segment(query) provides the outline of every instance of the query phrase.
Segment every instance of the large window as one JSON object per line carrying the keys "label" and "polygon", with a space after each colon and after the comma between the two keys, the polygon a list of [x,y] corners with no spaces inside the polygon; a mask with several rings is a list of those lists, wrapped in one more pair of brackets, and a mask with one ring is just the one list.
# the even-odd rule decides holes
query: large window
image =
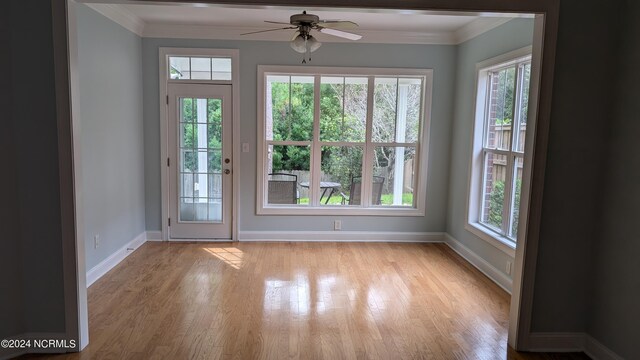
{"label": "large window", "polygon": [[259,155],[258,212],[280,214],[365,214],[418,215],[423,212],[426,150],[426,118],[431,77],[431,70],[283,67],[261,66],[259,73]]}
{"label": "large window", "polygon": [[473,166],[470,194],[469,211],[471,225],[500,240],[514,243],[517,237],[524,159],[525,139],[529,98],[529,91],[531,68],[531,57],[527,55],[487,67],[478,70],[478,88]]}

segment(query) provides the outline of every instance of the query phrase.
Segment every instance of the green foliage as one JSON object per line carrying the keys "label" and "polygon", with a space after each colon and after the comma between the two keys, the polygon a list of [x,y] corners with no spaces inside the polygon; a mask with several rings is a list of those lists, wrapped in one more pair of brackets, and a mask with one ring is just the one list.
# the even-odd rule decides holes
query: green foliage
{"label": "green foliage", "polygon": [[188,98],[183,98],[181,105],[182,117],[181,121],[182,137],[182,142],[181,147],[188,149],[193,149],[193,151],[186,151],[184,155],[183,165],[185,170],[194,172],[198,171],[202,172],[209,171],[220,171],[221,165],[222,125],[222,116],[221,101],[217,99],[207,99],[207,144],[210,151],[208,153],[208,169],[198,169],[198,155],[197,151],[198,145],[198,127],[204,124],[197,124],[197,103],[196,99]]}
{"label": "green foliage", "polygon": [[494,181],[493,188],[490,197],[490,203],[488,221],[489,224],[498,228],[502,228],[502,215],[504,200],[504,189],[505,185],[503,181]]}
{"label": "green foliage", "polygon": [[[488,218],[488,223],[493,226],[500,228],[502,227],[502,214],[504,203],[505,184],[504,181],[496,181],[493,185],[493,190],[490,196],[490,204]],[[521,189],[521,180],[517,178],[516,183],[514,205],[514,209],[519,209],[520,205]],[[519,219],[519,211],[516,211],[513,215],[512,229],[510,231],[509,235],[516,233]]]}

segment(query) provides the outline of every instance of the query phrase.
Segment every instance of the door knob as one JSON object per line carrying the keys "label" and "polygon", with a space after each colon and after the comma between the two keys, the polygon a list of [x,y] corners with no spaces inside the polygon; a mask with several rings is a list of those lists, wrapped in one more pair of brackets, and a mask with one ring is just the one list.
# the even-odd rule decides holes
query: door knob
{"label": "door knob", "polygon": [[225,164],[229,164],[230,163],[230,159],[228,158],[227,157],[224,161]]}
{"label": "door knob", "polygon": [[225,168],[224,173],[228,175],[229,174],[231,173],[231,170],[227,169],[226,170]]}

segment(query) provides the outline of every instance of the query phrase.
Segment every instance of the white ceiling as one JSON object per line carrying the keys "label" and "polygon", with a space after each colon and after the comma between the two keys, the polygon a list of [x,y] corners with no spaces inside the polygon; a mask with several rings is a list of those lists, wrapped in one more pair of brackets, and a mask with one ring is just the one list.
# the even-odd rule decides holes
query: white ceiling
{"label": "white ceiling", "polygon": [[[283,22],[289,22],[289,16],[307,10],[302,8],[289,10],[212,7],[196,7],[152,5],[121,5],[147,23],[159,23],[186,24],[231,27],[250,27],[258,30],[278,27],[276,25],[263,23],[265,20]],[[317,15],[322,19],[333,20],[348,20],[356,22],[361,30],[406,31],[418,31],[431,32],[454,31],[478,18],[474,16],[413,15],[415,14],[357,12],[353,10],[349,12],[326,10],[307,11]]]}
{"label": "white ceiling", "polygon": [[[359,42],[386,43],[456,44],[485,32],[511,19],[513,15],[497,14],[481,14],[431,13],[414,11],[392,10],[350,9],[306,8],[264,6],[260,7],[216,5],[206,5],[194,6],[121,4],[87,4],[108,17],[142,36],[149,37],[164,37],[288,41],[291,37],[291,31],[276,31],[242,37],[241,33],[275,28],[279,25],[264,23],[265,20],[289,23],[289,16],[306,10],[326,20],[350,20],[359,24],[359,29],[351,31],[364,36]],[[320,34],[318,40],[340,42],[345,40]]]}

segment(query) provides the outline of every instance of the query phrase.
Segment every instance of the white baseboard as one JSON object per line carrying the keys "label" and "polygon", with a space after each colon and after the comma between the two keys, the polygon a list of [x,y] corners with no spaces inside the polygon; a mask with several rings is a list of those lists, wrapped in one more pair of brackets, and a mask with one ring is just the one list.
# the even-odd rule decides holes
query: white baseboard
{"label": "white baseboard", "polygon": [[240,231],[238,234],[239,241],[277,241],[290,242],[294,241],[299,242],[417,242],[443,242],[443,233],[437,232],[384,232],[362,231]]}
{"label": "white baseboard", "polygon": [[[12,359],[22,355],[37,353],[55,353],[59,354],[62,353],[75,352],[78,350],[72,349],[48,348],[36,348],[32,347],[25,349],[16,349],[0,348],[0,360]],[[5,337],[5,339],[40,340],[68,340],[67,333],[24,333],[18,335]]]}
{"label": "white baseboard", "polygon": [[139,247],[147,241],[147,232],[143,232],[119,249],[104,260],[91,269],[87,271],[86,278],[86,283],[88,287],[113,268]]}
{"label": "white baseboard", "polygon": [[531,333],[529,336],[529,351],[538,352],[585,352],[592,360],[624,360],[618,355],[588,334],[584,333],[540,333]]}
{"label": "white baseboard", "polygon": [[594,360],[625,360],[620,356],[618,355],[591,336],[585,333],[585,346],[583,351],[590,357]]}
{"label": "white baseboard", "polygon": [[163,241],[162,236],[162,232],[160,231],[146,231],[146,237],[147,241]]}
{"label": "white baseboard", "polygon": [[447,233],[445,233],[444,236],[445,242],[450,248],[461,256],[499,286],[510,294],[511,294],[512,284],[512,279],[489,263],[484,259],[472,251],[460,242]]}

